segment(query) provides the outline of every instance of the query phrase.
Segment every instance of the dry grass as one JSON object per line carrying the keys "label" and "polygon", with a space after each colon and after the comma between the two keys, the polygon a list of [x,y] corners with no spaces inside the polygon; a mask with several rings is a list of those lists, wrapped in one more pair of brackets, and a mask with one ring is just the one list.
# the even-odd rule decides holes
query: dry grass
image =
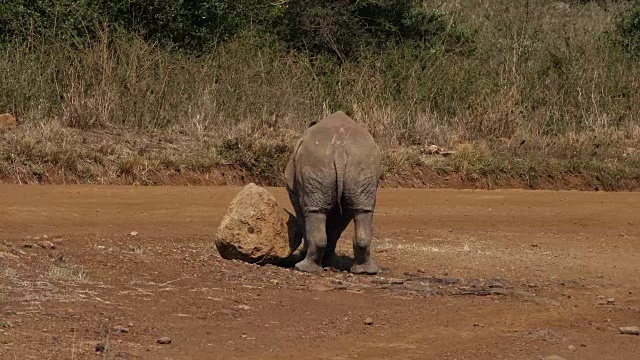
{"label": "dry grass", "polygon": [[[11,182],[160,184],[167,183],[225,183],[252,180],[267,184],[282,184],[281,173],[290,148],[307,123],[337,110],[345,110],[373,133],[384,152],[387,184],[499,186],[604,188],[613,190],[639,188],[640,140],[640,62],[622,55],[607,38],[616,18],[627,5],[613,2],[561,3],[533,0],[517,4],[504,0],[491,2],[471,1],[443,2],[442,7],[456,20],[476,31],[477,51],[472,56],[398,49],[339,66],[290,52],[274,40],[248,34],[199,57],[163,50],[134,38],[107,38],[79,49],[62,44],[45,43],[6,48],[0,60],[0,111],[12,111],[22,124],[18,131],[0,134],[0,178]],[[424,155],[422,149],[430,143],[458,151],[448,158]],[[457,184],[441,179],[456,178]]]}
{"label": "dry grass", "polygon": [[76,266],[52,266],[49,271],[48,275],[50,279],[55,280],[63,281],[84,282],[88,280],[88,273],[86,270]]}

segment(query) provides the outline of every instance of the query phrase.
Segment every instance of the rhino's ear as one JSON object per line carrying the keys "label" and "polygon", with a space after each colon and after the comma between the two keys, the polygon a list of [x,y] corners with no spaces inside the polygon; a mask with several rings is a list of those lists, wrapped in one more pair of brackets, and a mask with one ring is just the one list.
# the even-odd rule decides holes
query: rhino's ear
{"label": "rhino's ear", "polygon": [[295,171],[293,161],[293,156],[288,163],[285,170],[285,177],[286,187],[289,189],[293,189],[295,179]]}
{"label": "rhino's ear", "polygon": [[293,217],[295,218],[295,215],[293,214],[285,208],[282,209],[288,214],[290,218]]}
{"label": "rhino's ear", "polygon": [[284,209],[289,216],[289,217],[286,223],[288,232],[288,236],[290,251],[292,254],[299,247],[302,242],[302,232],[300,231],[299,224],[296,217],[290,212],[286,209]]}
{"label": "rhino's ear", "polygon": [[295,160],[297,152],[303,142],[302,138],[297,141],[288,163],[285,169],[285,179],[287,188],[293,189],[295,180]]}

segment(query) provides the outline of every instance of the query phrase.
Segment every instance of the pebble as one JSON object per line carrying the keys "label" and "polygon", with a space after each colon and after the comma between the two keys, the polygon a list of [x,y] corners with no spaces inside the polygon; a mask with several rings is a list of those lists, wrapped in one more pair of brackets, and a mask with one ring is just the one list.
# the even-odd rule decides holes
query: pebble
{"label": "pebble", "polygon": [[12,249],[11,252],[12,253],[15,255],[26,255],[26,252],[22,250],[15,248],[17,249]]}
{"label": "pebble", "polygon": [[30,243],[27,243],[23,244],[23,247],[26,248],[33,248],[34,246],[34,245]]}
{"label": "pebble", "polygon": [[630,326],[626,327],[620,327],[619,330],[622,334],[633,335],[640,335],[640,327],[636,326]]}
{"label": "pebble", "polygon": [[49,241],[42,241],[38,243],[38,246],[44,249],[55,249],[55,244]]}
{"label": "pebble", "polygon": [[372,325],[374,321],[373,318],[369,317],[367,317],[364,322],[367,325]]}
{"label": "pebble", "polygon": [[105,345],[102,343],[98,343],[95,347],[95,351],[98,352],[104,352],[106,349]]}
{"label": "pebble", "polygon": [[129,234],[132,236],[137,236],[139,233],[137,231],[133,231]]}
{"label": "pebble", "polygon": [[118,327],[120,326],[114,328],[114,330],[118,332],[125,333],[129,333],[129,328],[125,327]]}
{"label": "pebble", "polygon": [[569,345],[568,348],[570,351],[573,351],[577,348],[573,345]]}
{"label": "pebble", "polygon": [[552,356],[548,356],[543,359],[545,360],[566,360],[566,359],[560,356],[556,355],[550,355]]}
{"label": "pebble", "polygon": [[607,301],[608,304],[614,304],[616,300],[614,299],[616,298],[608,298]]}
{"label": "pebble", "polygon": [[158,345],[159,344],[171,344],[172,341],[171,338],[167,337],[162,337],[157,340]]}

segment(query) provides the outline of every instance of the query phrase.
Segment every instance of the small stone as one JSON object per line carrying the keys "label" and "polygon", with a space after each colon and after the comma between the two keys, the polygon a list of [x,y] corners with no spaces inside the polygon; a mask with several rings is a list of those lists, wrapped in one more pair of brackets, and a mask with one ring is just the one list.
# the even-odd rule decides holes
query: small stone
{"label": "small stone", "polygon": [[132,236],[137,236],[139,233],[137,231],[133,231],[129,234]]}
{"label": "small stone", "polygon": [[115,331],[123,333],[129,333],[130,329],[126,327],[122,327],[118,326],[114,328]]}
{"label": "small stone", "polygon": [[566,360],[566,359],[560,356],[556,355],[550,355],[552,356],[548,356],[543,359],[545,360]]}
{"label": "small stone", "polygon": [[631,335],[640,335],[640,327],[636,326],[630,326],[626,327],[620,327],[619,330],[622,334]]}
{"label": "small stone", "polygon": [[26,243],[22,245],[24,246],[22,247],[27,248],[32,248],[35,246],[31,243]]}
{"label": "small stone", "polygon": [[134,323],[133,322],[129,322],[128,325],[128,327],[133,327],[134,325]]}
{"label": "small stone", "polygon": [[95,347],[95,351],[97,352],[101,352],[101,353],[105,351],[106,349],[106,348],[105,344],[101,343],[98,343]]}
{"label": "small stone", "polygon": [[171,344],[172,341],[171,338],[167,337],[162,337],[157,340],[158,345],[159,344]]}
{"label": "small stone", "polygon": [[22,250],[18,249],[12,249],[11,252],[12,253],[15,255],[26,255],[26,252]]}
{"label": "small stone", "polygon": [[42,241],[38,243],[38,246],[44,249],[55,249],[56,245],[49,241]]}
{"label": "small stone", "polygon": [[569,345],[568,348],[571,352],[572,351],[576,350],[576,347],[573,345]]}
{"label": "small stone", "polygon": [[372,325],[374,321],[372,317],[367,317],[364,322],[367,325]]}
{"label": "small stone", "polygon": [[608,304],[614,304],[616,302],[615,298],[609,298],[606,300]]}

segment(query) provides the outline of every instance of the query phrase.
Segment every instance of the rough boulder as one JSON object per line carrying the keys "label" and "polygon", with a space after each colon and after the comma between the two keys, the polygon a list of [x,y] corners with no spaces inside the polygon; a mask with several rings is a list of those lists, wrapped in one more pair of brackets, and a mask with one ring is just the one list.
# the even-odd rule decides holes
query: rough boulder
{"label": "rough boulder", "polygon": [[218,229],[215,241],[217,249],[223,258],[240,260],[251,263],[266,263],[275,264],[283,262],[291,253],[289,246],[288,232],[287,227],[281,215],[281,211],[275,198],[265,189],[250,182],[233,200]]}

